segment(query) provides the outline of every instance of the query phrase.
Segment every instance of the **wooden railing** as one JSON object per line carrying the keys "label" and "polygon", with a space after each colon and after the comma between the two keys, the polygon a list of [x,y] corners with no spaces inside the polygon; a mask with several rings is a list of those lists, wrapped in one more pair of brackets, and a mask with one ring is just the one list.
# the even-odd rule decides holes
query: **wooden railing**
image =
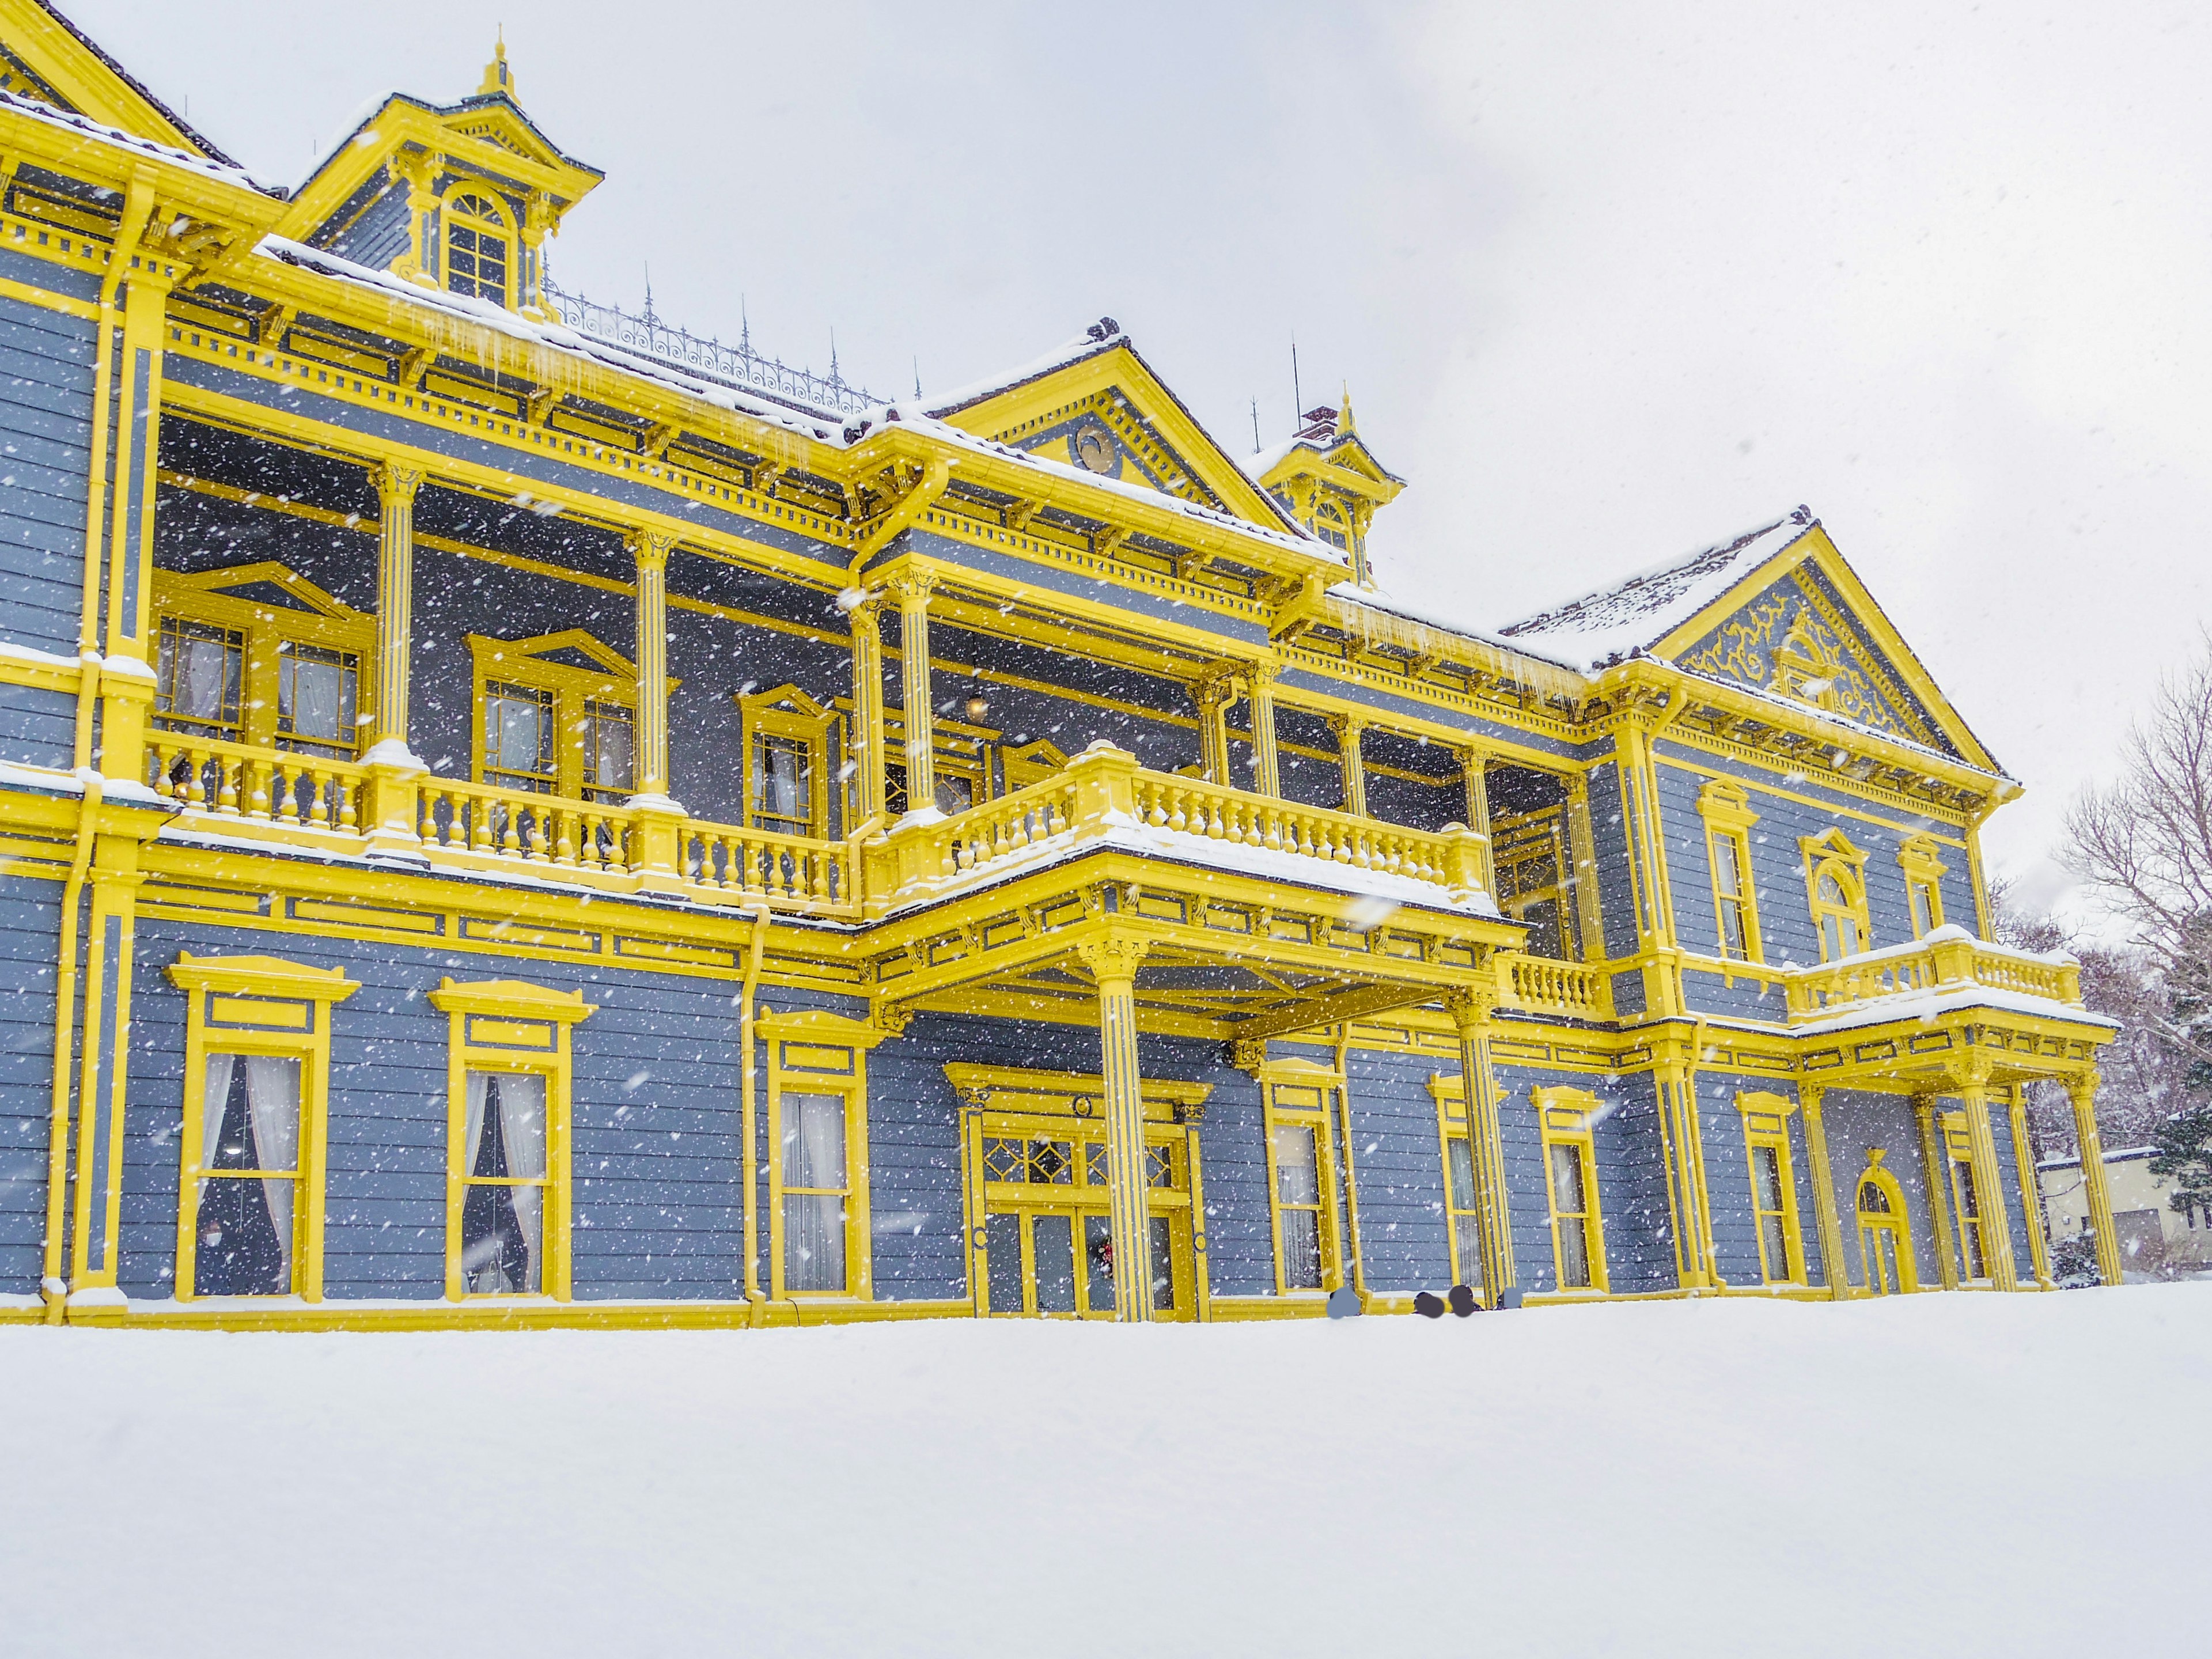
{"label": "wooden railing", "polygon": [[1612,1018],[1609,973],[1602,967],[1510,952],[1498,955],[1500,1005],[1519,1011],[1596,1019]]}
{"label": "wooden railing", "polygon": [[684,881],[690,887],[706,890],[709,897],[769,901],[770,905],[807,909],[837,909],[858,904],[851,848],[848,843],[823,842],[761,830],[739,829],[692,820],[678,831],[678,866]]}
{"label": "wooden railing", "polygon": [[426,854],[463,853],[513,863],[605,872],[628,871],[630,816],[623,808],[485,785],[426,777],[418,787],[416,829]]}
{"label": "wooden railing", "polygon": [[148,735],[148,783],[156,793],[186,809],[249,822],[349,831],[357,830],[366,769],[358,764],[158,730]]}
{"label": "wooden railing", "polygon": [[1447,837],[1347,814],[1243,792],[1181,775],[1136,771],[1132,775],[1132,798],[1138,820],[1146,825],[1437,883],[1446,878]]}
{"label": "wooden railing", "polygon": [[1880,999],[1913,994],[1936,995],[1978,987],[2081,1006],[2080,968],[2070,957],[2033,956],[1978,940],[1958,927],[1945,927],[1912,945],[1889,948],[1826,966],[1784,970],[1788,1016],[1794,1023],[1823,1018]]}

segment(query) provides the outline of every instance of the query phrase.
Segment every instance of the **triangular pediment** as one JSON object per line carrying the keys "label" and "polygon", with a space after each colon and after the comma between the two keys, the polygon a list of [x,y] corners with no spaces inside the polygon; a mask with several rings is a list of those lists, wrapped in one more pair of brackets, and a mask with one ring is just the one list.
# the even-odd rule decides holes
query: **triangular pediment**
{"label": "triangular pediment", "polygon": [[1887,736],[1900,738],[1992,771],[2000,770],[1816,521],[1809,529],[1674,628],[1652,647],[1652,653],[1698,674],[1755,689]]}
{"label": "triangular pediment", "polygon": [[968,396],[932,401],[928,412],[963,431],[1106,479],[1154,490],[1279,531],[1288,521],[1276,503],[1243,471],[1130,345],[1126,337],[1100,329],[1101,339]]}
{"label": "triangular pediment", "polygon": [[286,610],[343,622],[364,623],[372,620],[368,613],[358,611],[277,562],[259,562],[189,574],[161,572],[162,582],[178,592],[194,592],[234,600],[267,609]]}
{"label": "triangular pediment", "polygon": [[43,0],[0,0],[0,90],[86,118],[103,125],[231,166],[230,159],[196,131],[120,64]]}

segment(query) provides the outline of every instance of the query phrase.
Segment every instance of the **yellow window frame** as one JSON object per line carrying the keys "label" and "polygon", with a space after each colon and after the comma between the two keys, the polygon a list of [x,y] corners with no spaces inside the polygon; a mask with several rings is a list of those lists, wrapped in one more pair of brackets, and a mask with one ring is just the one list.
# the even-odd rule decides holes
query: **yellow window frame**
{"label": "yellow window frame", "polygon": [[[939,780],[957,776],[966,779],[970,785],[969,811],[994,799],[992,785],[992,750],[1000,734],[996,729],[956,721],[940,714],[933,720],[933,768]],[[891,708],[884,711],[884,764],[904,771],[906,762],[904,711]],[[888,780],[885,799],[890,799]]]}
{"label": "yellow window frame", "polygon": [[[1541,1133],[1547,1215],[1552,1239],[1556,1291],[1562,1295],[1605,1294],[1609,1291],[1601,1200],[1595,1164],[1592,1128],[1603,1105],[1593,1093],[1573,1086],[1539,1087],[1531,1093]],[[1573,1148],[1579,1158],[1583,1212],[1562,1214],[1559,1207],[1553,1148]],[[1568,1286],[1563,1235],[1579,1225],[1590,1282],[1585,1286]]]}
{"label": "yellow window frame", "polygon": [[[1788,1121],[1798,1106],[1795,1099],[1769,1091],[1739,1092],[1735,1100],[1743,1124],[1753,1223],[1763,1284],[1804,1285],[1808,1281]],[[1759,1167],[1762,1150],[1771,1153],[1776,1162],[1782,1204],[1779,1212],[1766,1207]],[[1773,1260],[1766,1226],[1770,1216],[1781,1224],[1783,1260],[1778,1267]]]}
{"label": "yellow window frame", "polygon": [[[1345,1286],[1345,1243],[1338,1197],[1340,1188],[1334,1124],[1344,1095],[1342,1079],[1338,1073],[1301,1066],[1295,1073],[1273,1066],[1262,1072],[1263,1109],[1275,1294],[1286,1297],[1322,1296]],[[1279,1127],[1310,1130],[1315,1148],[1316,1199],[1313,1204],[1285,1204],[1276,1135]],[[1290,1287],[1285,1278],[1283,1217],[1285,1208],[1316,1212],[1320,1286]],[[1356,1204],[1356,1198],[1346,1190],[1344,1201]]]}
{"label": "yellow window frame", "polygon": [[[821,1011],[763,1016],[756,1025],[768,1051],[766,1143],[769,1276],[772,1299],[804,1302],[872,1300],[871,1184],[866,1070],[868,1052],[887,1034],[869,1025]],[[787,1284],[785,1205],[786,1194],[818,1194],[829,1189],[786,1188],[782,1152],[785,1093],[839,1096],[843,1100],[845,1170],[843,1233],[846,1273],[843,1290],[795,1291]]]}
{"label": "yellow window frame", "polygon": [[[830,756],[835,750],[836,709],[816,702],[795,685],[787,684],[770,690],[735,696],[740,718],[743,815],[747,827],[819,840],[829,836]],[[807,758],[808,798],[805,820],[800,823],[763,812],[754,788],[755,744],[764,739],[786,741],[805,745]]]}
{"label": "yellow window frame", "polygon": [[[240,718],[234,737],[216,738],[268,749],[298,744],[317,750],[338,749],[347,759],[360,753],[362,734],[374,723],[375,621],[373,614],[355,610],[276,562],[261,562],[190,574],[156,569],[151,589],[157,641],[163,623],[179,622],[240,635],[242,650]],[[280,678],[284,647],[287,644],[328,650],[352,659],[356,684],[356,730],[334,741],[280,732]],[[275,586],[298,601],[300,607],[240,598],[228,590],[253,586]],[[171,735],[186,739],[200,729],[191,723],[176,727]],[[157,713],[149,717],[157,725],[169,717]]]}
{"label": "yellow window frame", "polygon": [[571,1035],[574,1027],[598,1010],[577,992],[563,992],[513,979],[464,982],[447,977],[427,999],[449,1018],[445,1295],[452,1302],[468,1300],[462,1255],[464,1209],[469,1187],[488,1183],[463,1167],[471,1150],[466,1147],[467,1077],[470,1071],[529,1073],[545,1079],[545,1175],[541,1178],[512,1178],[496,1184],[542,1186],[540,1291],[531,1294],[564,1303],[572,1299]]}
{"label": "yellow window frame", "polygon": [[1948,872],[1936,842],[1930,836],[1921,836],[1907,839],[1899,848],[1899,860],[1906,884],[1909,911],[1916,940],[1946,925],[1941,878]]}
{"label": "yellow window frame", "polygon": [[[1462,1234],[1479,1228],[1479,1207],[1473,1185],[1473,1163],[1475,1152],[1468,1121],[1462,1079],[1455,1074],[1432,1073],[1427,1084],[1437,1109],[1445,1202],[1447,1240],[1455,1284],[1480,1286],[1483,1272],[1478,1238],[1469,1238],[1463,1246]],[[1470,1166],[1464,1192],[1453,1158],[1454,1146],[1465,1147]],[[1479,1292],[1487,1306],[1487,1286]]]}
{"label": "yellow window frame", "polygon": [[[481,179],[462,177],[450,184],[440,201],[440,259],[439,286],[442,291],[459,292],[451,287],[455,275],[453,232],[457,225],[479,235],[489,232],[503,243],[501,288],[496,301],[503,308],[513,309],[522,251],[521,240],[511,210],[500,192]],[[465,199],[479,202],[491,209],[489,215],[459,205]],[[472,276],[472,297],[493,297],[480,293],[480,276]]]}
{"label": "yellow window frame", "polygon": [[199,957],[184,951],[165,971],[188,1001],[173,1295],[181,1302],[195,1299],[200,1152],[204,1140],[206,1060],[214,1053],[296,1060],[300,1066],[298,1150],[293,1182],[290,1293],[313,1303],[323,1299],[328,1088],[331,1010],[360,988],[339,969],[319,969],[261,956]]}
{"label": "yellow window frame", "polygon": [[[1730,780],[1713,780],[1701,791],[1698,805],[1706,830],[1710,886],[1714,906],[1718,951],[1723,959],[1760,963],[1765,959],[1759,919],[1757,880],[1752,860],[1750,831],[1759,820],[1744,787]],[[1733,858],[1740,891],[1729,894],[1722,879],[1724,853]],[[1741,950],[1731,947],[1729,915],[1734,910],[1743,938]]]}
{"label": "yellow window frame", "polygon": [[[490,687],[505,684],[551,695],[555,772],[547,775],[555,797],[574,800],[595,798],[617,805],[635,792],[640,757],[636,748],[638,684],[631,661],[580,629],[514,640],[476,635],[466,635],[472,665],[471,780],[479,784],[489,783],[485,721]],[[626,787],[601,787],[587,776],[586,733],[593,704],[610,704],[629,713],[631,732],[631,781]],[[560,652],[580,655],[595,665],[591,668],[548,659]],[[672,696],[681,682],[671,677],[665,690]]]}
{"label": "yellow window frame", "polygon": [[[1823,963],[1875,949],[1869,919],[1865,878],[1866,854],[1850,842],[1840,829],[1831,829],[1820,836],[1800,839],[1805,865],[1808,906],[1815,933],[1820,940]],[[1836,921],[1839,944],[1842,924],[1848,923],[1856,934],[1856,948],[1850,951],[1833,950],[1826,922]],[[1832,879],[1843,896],[1840,902],[1822,898],[1822,883]]]}
{"label": "yellow window frame", "polygon": [[1990,1281],[1989,1196],[1976,1184],[1972,1160],[1971,1134],[1966,1114],[1962,1109],[1943,1112],[1941,1120],[1948,1182],[1962,1280],[1982,1285]]}

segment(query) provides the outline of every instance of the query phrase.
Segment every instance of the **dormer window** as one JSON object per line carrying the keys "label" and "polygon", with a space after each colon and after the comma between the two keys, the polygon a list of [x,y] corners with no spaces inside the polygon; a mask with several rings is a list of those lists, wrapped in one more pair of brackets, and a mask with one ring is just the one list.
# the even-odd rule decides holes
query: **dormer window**
{"label": "dormer window", "polygon": [[456,294],[488,300],[502,306],[507,305],[510,240],[507,219],[495,201],[480,193],[466,192],[450,197],[446,203],[446,270],[447,289]]}
{"label": "dormer window", "polygon": [[1340,550],[1350,550],[1350,532],[1343,514],[1334,501],[1323,499],[1317,502],[1314,528],[1321,539]]}

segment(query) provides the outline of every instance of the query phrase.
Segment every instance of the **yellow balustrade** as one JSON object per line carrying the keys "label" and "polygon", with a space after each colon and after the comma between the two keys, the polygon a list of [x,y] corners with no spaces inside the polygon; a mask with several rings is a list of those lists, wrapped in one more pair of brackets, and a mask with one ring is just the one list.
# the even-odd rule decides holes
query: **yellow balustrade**
{"label": "yellow balustrade", "polygon": [[1139,822],[1152,828],[1173,830],[1435,883],[1446,881],[1449,838],[1328,809],[1308,807],[1275,797],[1252,795],[1194,778],[1141,771],[1133,774],[1133,806]]}
{"label": "yellow balustrade", "polygon": [[473,783],[427,777],[418,784],[417,828],[424,849],[433,859],[455,854],[575,870],[626,872],[631,816],[622,807]]}
{"label": "yellow balustrade", "polygon": [[155,732],[148,738],[148,782],[155,793],[191,811],[239,819],[242,824],[276,824],[356,833],[366,769],[355,763],[175,732]]}
{"label": "yellow balustrade", "polygon": [[1500,1005],[1528,1012],[1601,1019],[1612,1018],[1609,975],[1603,967],[1509,952],[1494,958],[1498,970]]}
{"label": "yellow balustrade", "polygon": [[1974,986],[2043,999],[2073,1006],[2081,1006],[2079,964],[2028,957],[1976,939],[1959,930],[1929,939],[1913,950],[1886,951],[1823,967],[1785,969],[1784,982],[1789,1015],[1794,1022],[1813,1019],[1875,1000],[1909,994],[1941,994]]}
{"label": "yellow balustrade", "polygon": [[690,821],[679,833],[679,867],[688,886],[706,890],[707,896],[750,901],[765,899],[774,906],[818,911],[848,911],[857,905],[852,849],[848,843],[822,842],[773,832]]}

